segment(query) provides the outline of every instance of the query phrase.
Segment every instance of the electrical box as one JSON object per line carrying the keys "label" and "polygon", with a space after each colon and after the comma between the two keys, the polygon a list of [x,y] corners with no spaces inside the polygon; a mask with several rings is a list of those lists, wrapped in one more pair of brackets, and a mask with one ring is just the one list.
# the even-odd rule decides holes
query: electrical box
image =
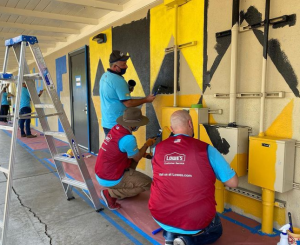
{"label": "electrical box", "polygon": [[179,6],[183,4],[187,3],[187,0],[164,0],[164,5],[167,7],[172,7],[170,8],[174,7],[175,3],[176,4]]}
{"label": "electrical box", "polygon": [[171,133],[170,124],[170,119],[172,114],[176,111],[181,110],[185,110],[189,111],[189,113],[192,119],[194,127],[194,138],[199,138],[198,127],[199,123],[207,123],[208,121],[208,108],[194,108],[174,107],[163,107],[162,110],[162,123],[161,127],[163,130],[162,136],[162,140],[163,140],[169,137]]}
{"label": "electrical box", "polygon": [[267,137],[269,136],[262,137],[250,137],[249,156],[249,170],[248,183],[267,189],[275,191],[282,193],[287,191],[292,190],[293,186],[294,172],[295,150],[295,140],[291,139],[285,139],[274,137]]}
{"label": "electrical box", "polygon": [[213,146],[223,155],[226,160],[235,171],[239,177],[247,174],[248,164],[248,153],[249,131],[249,127],[244,126],[230,127],[226,125],[216,124],[200,124],[199,127],[200,136],[199,139]]}

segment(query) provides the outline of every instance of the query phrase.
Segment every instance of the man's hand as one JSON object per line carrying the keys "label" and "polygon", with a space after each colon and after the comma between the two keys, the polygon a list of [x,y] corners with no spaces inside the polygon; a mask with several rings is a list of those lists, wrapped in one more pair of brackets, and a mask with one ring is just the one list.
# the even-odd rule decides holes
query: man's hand
{"label": "man's hand", "polygon": [[144,153],[143,157],[147,159],[152,159],[153,156],[152,153]]}
{"label": "man's hand", "polygon": [[155,143],[156,139],[157,138],[150,138],[145,142],[144,146],[145,145],[149,147],[153,145]]}
{"label": "man's hand", "polygon": [[150,103],[157,97],[152,94],[151,94],[149,95],[146,97],[145,96],[146,102],[146,103]]}
{"label": "man's hand", "polygon": [[40,90],[38,95],[39,97],[43,94],[43,90]]}

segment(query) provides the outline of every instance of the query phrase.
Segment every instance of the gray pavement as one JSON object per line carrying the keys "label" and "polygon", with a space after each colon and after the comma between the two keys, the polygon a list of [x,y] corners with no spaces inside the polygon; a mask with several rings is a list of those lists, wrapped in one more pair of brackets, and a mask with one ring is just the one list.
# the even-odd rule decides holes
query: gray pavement
{"label": "gray pavement", "polygon": [[[48,151],[32,151],[23,146],[17,144],[15,171],[13,185],[14,187],[11,200],[9,226],[7,231],[8,237],[7,244],[14,245],[19,245],[28,244],[33,245],[38,244],[73,244],[106,245],[153,244],[113,213],[106,208],[103,212],[98,213],[85,201],[81,197],[80,192],[74,193],[75,199],[71,201],[67,201],[60,182],[56,176],[56,171],[43,159],[51,157]],[[11,137],[0,129],[0,164],[5,167],[4,163],[8,162]],[[6,178],[2,172],[0,175],[0,219],[3,219],[4,202],[6,183]]]}

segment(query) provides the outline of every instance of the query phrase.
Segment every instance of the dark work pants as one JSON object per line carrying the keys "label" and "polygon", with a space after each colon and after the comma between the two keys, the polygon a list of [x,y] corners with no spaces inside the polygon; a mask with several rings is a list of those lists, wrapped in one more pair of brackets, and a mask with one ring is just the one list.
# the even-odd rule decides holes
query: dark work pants
{"label": "dark work pants", "polygon": [[105,128],[103,126],[103,128],[105,135],[106,137],[107,135],[111,129]]}
{"label": "dark work pants", "polygon": [[221,221],[218,215],[216,214],[215,218],[213,220],[208,227],[207,227],[202,231],[197,234],[193,235],[188,235],[178,234],[170,232],[165,231],[164,230],[163,235],[166,241],[166,244],[174,244],[170,242],[174,241],[174,239],[178,237],[184,240],[185,244],[188,245],[202,245],[214,243],[215,241],[221,237],[222,233],[222,226]]}
{"label": "dark work pants", "polygon": [[[1,116],[5,116],[8,115],[9,109],[9,105],[1,105]],[[7,117],[0,117],[0,121],[8,122],[7,121]]]}
{"label": "dark work pants", "polygon": [[[24,126],[25,123],[26,132],[26,135],[31,135],[30,124],[30,119],[20,119],[19,122],[20,125],[21,135],[25,135]],[[31,108],[29,107],[25,107],[21,108],[19,115],[22,116],[20,115],[31,113]],[[28,116],[30,116],[29,114]]]}

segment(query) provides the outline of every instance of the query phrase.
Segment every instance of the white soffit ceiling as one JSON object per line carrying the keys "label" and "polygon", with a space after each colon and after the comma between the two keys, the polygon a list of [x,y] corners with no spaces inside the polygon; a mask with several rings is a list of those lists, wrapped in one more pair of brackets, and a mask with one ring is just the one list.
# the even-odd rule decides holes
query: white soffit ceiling
{"label": "white soffit ceiling", "polygon": [[[69,45],[83,38],[91,35],[101,29],[109,26],[114,22],[119,20],[127,16],[156,2],[159,3],[163,0],[83,0],[0,0],[0,71],[2,73],[5,50],[5,40],[22,35],[36,36],[39,41],[39,45],[43,53],[44,57]],[[10,55],[7,69],[8,73],[17,70],[17,64],[16,59],[10,50]],[[32,58],[29,54],[28,64],[32,62]],[[30,53],[29,48],[26,52]]]}

